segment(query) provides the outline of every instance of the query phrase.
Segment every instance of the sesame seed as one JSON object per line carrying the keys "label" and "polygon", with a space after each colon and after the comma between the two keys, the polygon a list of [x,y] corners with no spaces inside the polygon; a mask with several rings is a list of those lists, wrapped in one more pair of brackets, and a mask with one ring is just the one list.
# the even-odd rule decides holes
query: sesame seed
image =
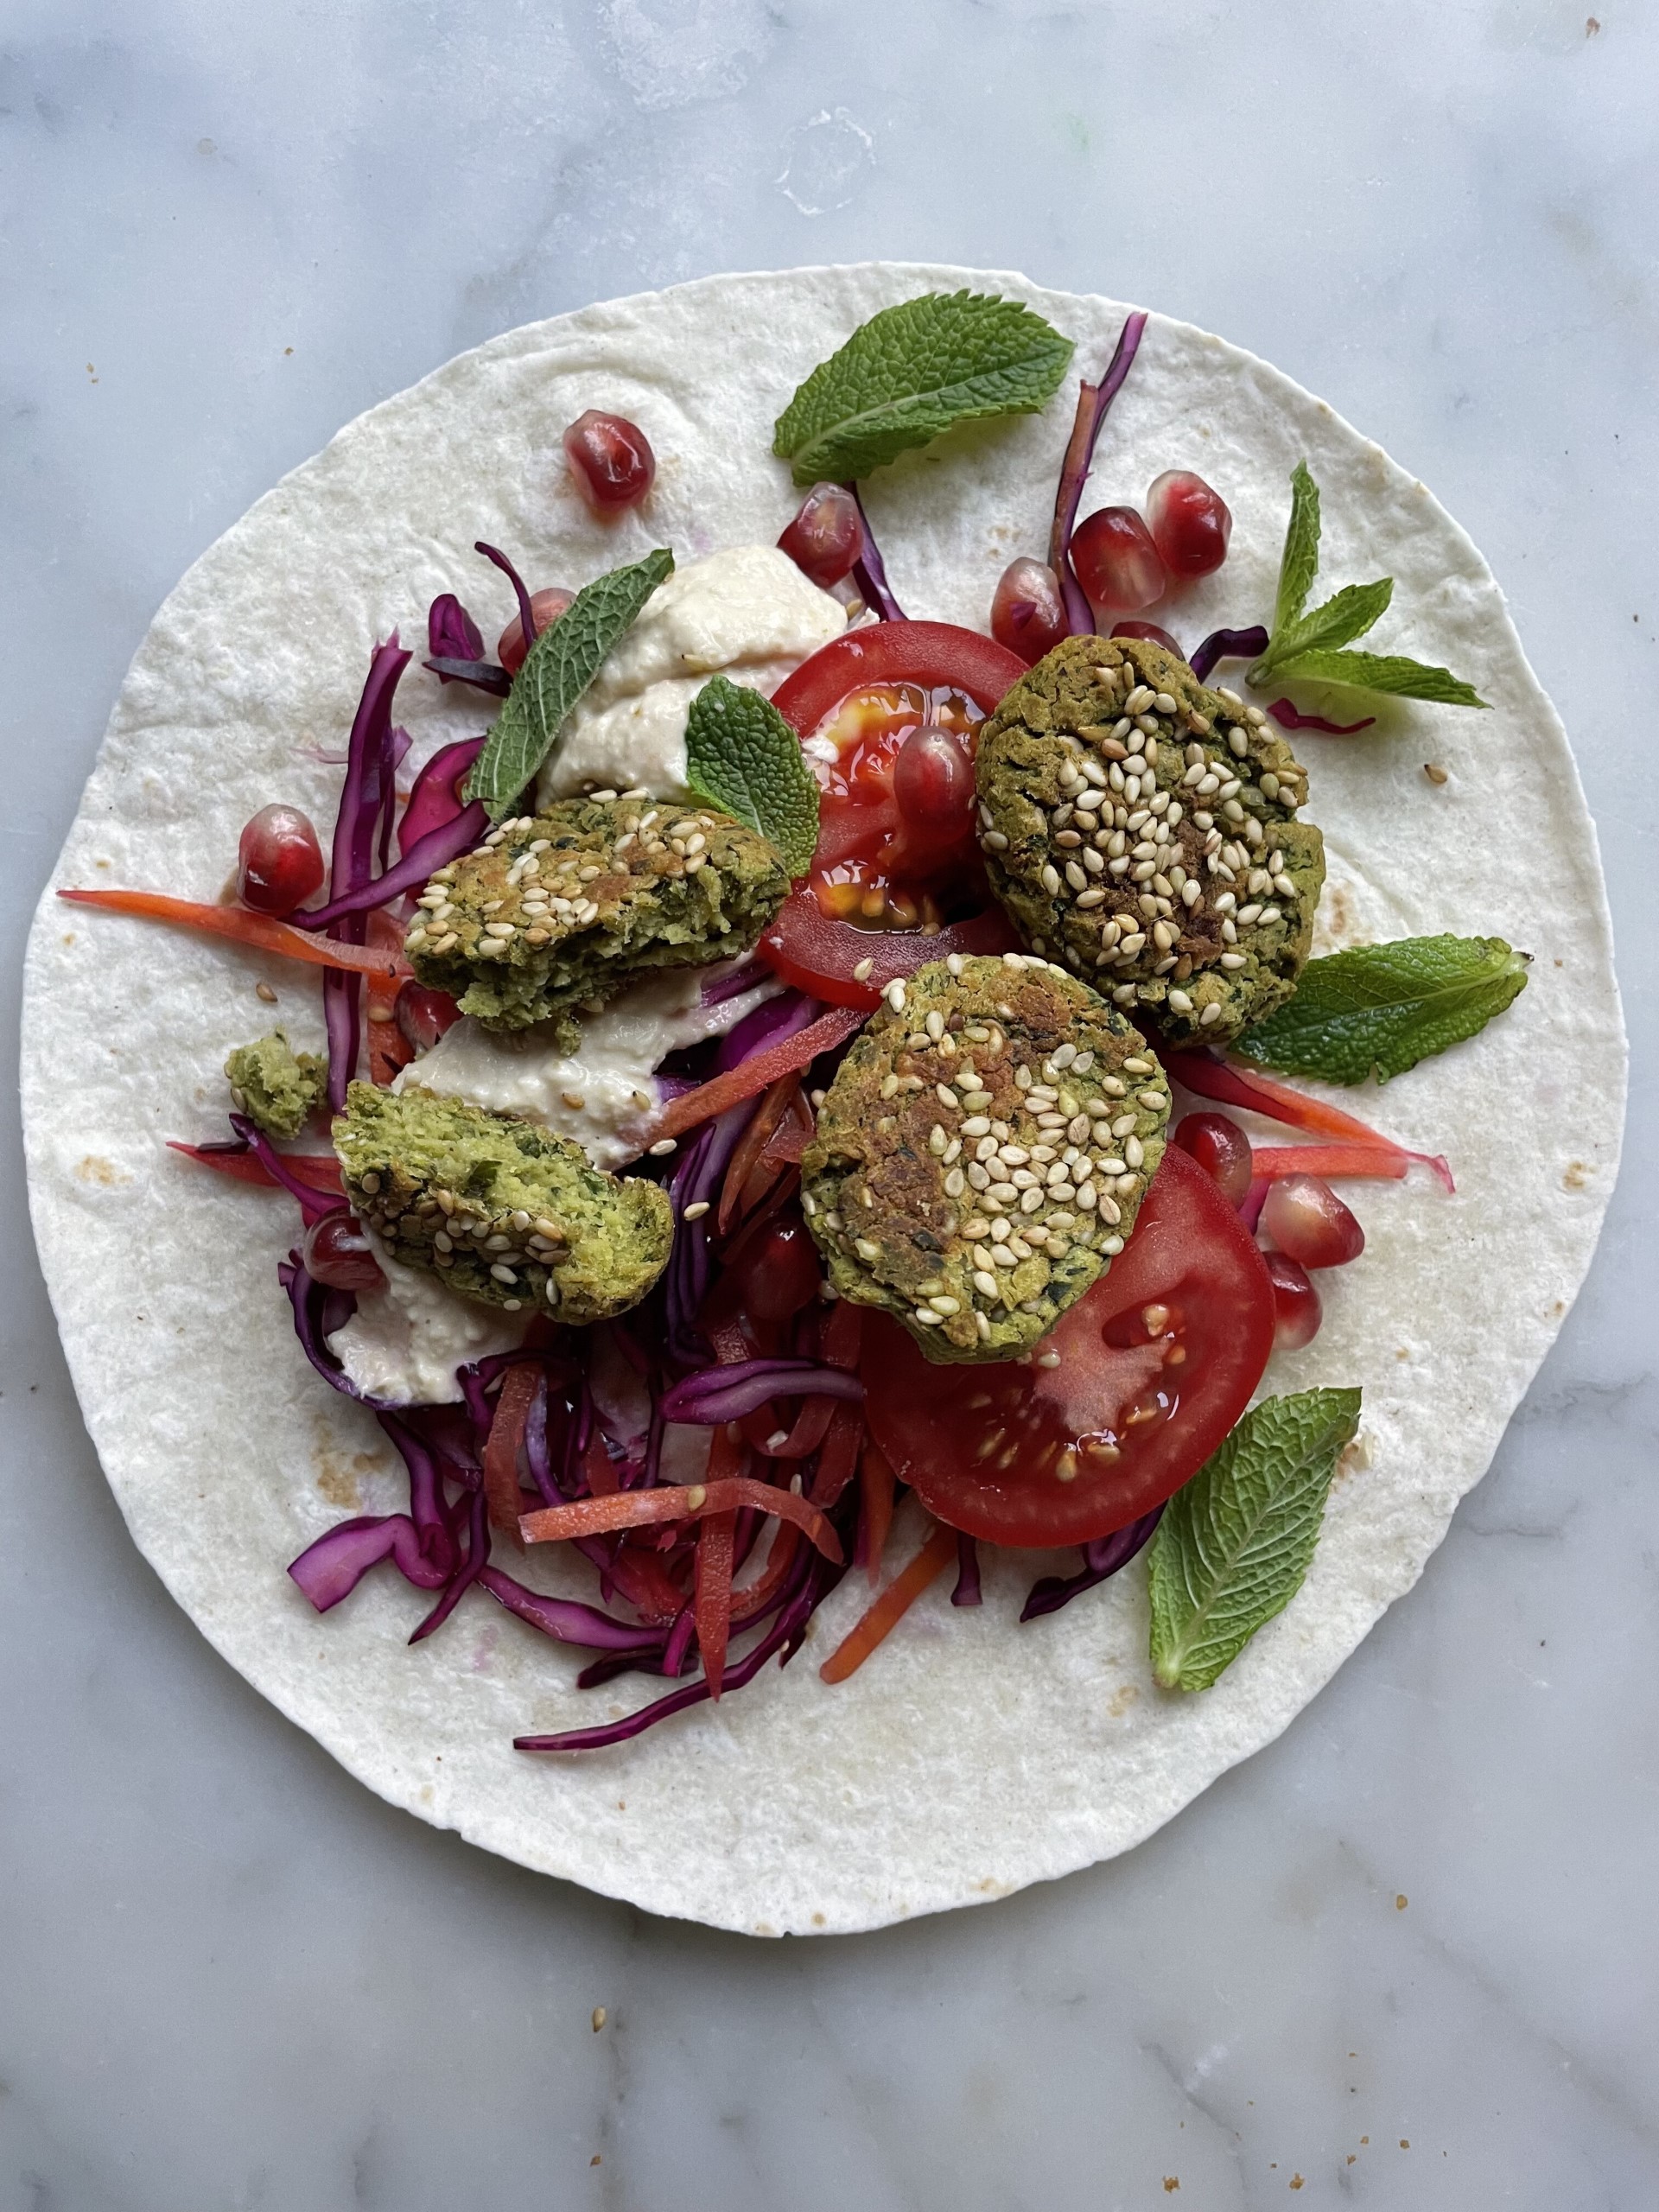
{"label": "sesame seed", "polygon": [[1184,1015],[1192,1014],[1193,1002],[1188,995],[1179,990],[1172,989],[1168,995],[1168,1004],[1173,1012]]}
{"label": "sesame seed", "polygon": [[900,978],[895,978],[887,986],[884,995],[890,1008],[896,1013],[903,1011],[906,1000],[906,993],[904,981]]}
{"label": "sesame seed", "polygon": [[1211,1001],[1204,1007],[1199,1015],[1200,1027],[1211,1026],[1222,1019],[1223,1009],[1219,1002]]}
{"label": "sesame seed", "polygon": [[1007,836],[999,831],[991,830],[984,833],[982,842],[985,846],[994,850],[1000,851],[1007,849],[1009,842]]}
{"label": "sesame seed", "polygon": [[1438,762],[1424,763],[1424,772],[1427,779],[1435,785],[1444,785],[1448,780],[1448,771]]}
{"label": "sesame seed", "polygon": [[1114,1257],[1120,1254],[1124,1248],[1124,1241],[1121,1236],[1112,1236],[1104,1240],[1101,1247],[1102,1251],[1107,1257]]}
{"label": "sesame seed", "polygon": [[948,1319],[960,1311],[959,1300],[947,1294],[938,1294],[930,1297],[929,1303],[935,1313]]}
{"label": "sesame seed", "polygon": [[948,1108],[954,1109],[957,1108],[959,1103],[956,1093],[946,1084],[940,1083],[936,1087],[936,1094],[942,1104]]}
{"label": "sesame seed", "polygon": [[653,1157],[663,1157],[673,1153],[677,1148],[677,1140],[671,1137],[659,1140],[652,1143],[648,1148],[649,1154]]}
{"label": "sesame seed", "polygon": [[947,957],[946,965],[949,973],[954,977],[960,977],[963,970],[964,963],[963,957],[959,954],[952,954]]}
{"label": "sesame seed", "polygon": [[868,1262],[874,1262],[880,1255],[880,1247],[871,1239],[860,1237],[855,1240],[855,1249],[859,1256]]}

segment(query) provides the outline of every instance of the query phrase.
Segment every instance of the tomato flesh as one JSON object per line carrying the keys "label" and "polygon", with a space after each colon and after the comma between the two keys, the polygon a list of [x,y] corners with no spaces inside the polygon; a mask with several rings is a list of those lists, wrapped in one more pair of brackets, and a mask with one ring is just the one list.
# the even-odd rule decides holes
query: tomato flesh
{"label": "tomato flesh", "polygon": [[1091,1291],[1065,1315],[1031,1361],[975,1367],[931,1363],[899,1325],[883,1316],[867,1319],[862,1369],[870,1432],[895,1469],[934,1516],[976,1537],[1008,1547],[1042,1548],[1090,1542],[1146,1515],[1196,1473],[1243,1413],[1274,1345],[1275,1294],[1262,1254],[1214,1182],[1177,1146],[1167,1149],[1126,1249]]}
{"label": "tomato flesh", "polygon": [[798,731],[820,786],[820,834],[810,878],[788,899],[760,944],[763,956],[786,981],[833,1004],[873,1009],[887,983],[951,953],[994,953],[1016,949],[1019,941],[991,896],[973,841],[972,749],[981,721],[1026,670],[1020,659],[979,634],[938,623],[889,622],[848,634],[803,664],[774,694],[774,702]]}

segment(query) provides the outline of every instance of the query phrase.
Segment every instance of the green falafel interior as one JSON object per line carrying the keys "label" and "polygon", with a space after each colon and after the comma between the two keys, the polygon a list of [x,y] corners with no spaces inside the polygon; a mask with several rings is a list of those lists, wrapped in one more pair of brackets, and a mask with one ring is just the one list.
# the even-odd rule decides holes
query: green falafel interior
{"label": "green falafel interior", "polygon": [[664,1271],[673,1242],[672,1206],[659,1185],[642,1179],[613,1177],[591,1166],[580,1146],[543,1129],[410,1084],[395,1093],[359,1082],[349,1086],[345,1112],[334,1123],[334,1140],[352,1204],[397,1260],[436,1274],[458,1294],[514,1312],[537,1309],[569,1324],[585,1324],[620,1313],[639,1303]]}

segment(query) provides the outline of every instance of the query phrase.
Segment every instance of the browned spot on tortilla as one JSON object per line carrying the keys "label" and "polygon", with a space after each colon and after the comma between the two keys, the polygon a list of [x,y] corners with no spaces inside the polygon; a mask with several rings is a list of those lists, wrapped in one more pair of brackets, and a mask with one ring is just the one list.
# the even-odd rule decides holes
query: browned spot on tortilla
{"label": "browned spot on tortilla", "polygon": [[1411,1355],[1408,1348],[1400,1348],[1396,1351],[1395,1356],[1398,1361],[1408,1361]]}
{"label": "browned spot on tortilla", "polygon": [[1325,910],[1322,918],[1329,932],[1337,938],[1345,938],[1352,925],[1352,919],[1345,891],[1340,887],[1332,887],[1327,885],[1325,893]]}
{"label": "browned spot on tortilla", "polygon": [[73,945],[76,941],[76,932],[71,931],[63,934],[61,942],[66,945]]}
{"label": "browned spot on tortilla", "polygon": [[87,1154],[78,1165],[74,1172],[79,1180],[107,1188],[118,1187],[130,1182],[132,1179],[129,1173],[116,1167],[111,1162],[99,1155]]}
{"label": "browned spot on tortilla", "polygon": [[1138,1688],[1133,1685],[1124,1685],[1116,1691],[1107,1705],[1108,1714],[1114,1718],[1121,1717],[1140,1698],[1141,1693]]}
{"label": "browned spot on tortilla", "polygon": [[1570,1162],[1563,1175],[1562,1181],[1563,1188],[1569,1191],[1576,1191],[1583,1188],[1589,1176],[1594,1171],[1585,1163],[1576,1160]]}
{"label": "browned spot on tortilla", "polygon": [[333,1504],[355,1510],[362,1504],[361,1478],[376,1471],[381,1462],[376,1453],[360,1451],[351,1455],[349,1461],[336,1452],[325,1436],[314,1446],[314,1458],[318,1468],[316,1484],[319,1492]]}

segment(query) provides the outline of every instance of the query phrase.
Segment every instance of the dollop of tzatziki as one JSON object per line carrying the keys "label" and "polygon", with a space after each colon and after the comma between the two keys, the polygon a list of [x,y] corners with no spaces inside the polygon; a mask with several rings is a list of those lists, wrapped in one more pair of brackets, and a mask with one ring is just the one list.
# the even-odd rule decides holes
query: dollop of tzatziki
{"label": "dollop of tzatziki", "polygon": [[703,981],[727,970],[689,969],[665,972],[638,984],[582,1024],[579,1052],[572,1058],[558,1053],[532,1033],[492,1034],[469,1017],[452,1026],[432,1048],[398,1075],[394,1090],[410,1084],[543,1126],[582,1145],[594,1166],[611,1172],[639,1155],[663,1095],[653,1071],[670,1052],[726,1032],[782,986],[770,977],[750,990],[712,1006],[702,1000]]}
{"label": "dollop of tzatziki", "polygon": [[369,1396],[400,1404],[433,1404],[456,1402],[462,1395],[455,1375],[461,1366],[518,1346],[530,1319],[452,1294],[435,1277],[394,1260],[369,1228],[363,1230],[386,1278],[386,1289],[358,1294],[356,1312],[327,1339],[353,1386]]}
{"label": "dollop of tzatziki", "polygon": [[770,694],[802,660],[843,632],[847,613],[841,603],[817,587],[775,546],[748,545],[728,549],[677,570],[656,592],[606,661],[565,724],[562,739],[537,780],[538,804],[595,789],[645,789],[662,798],[686,795],[685,725],[691,702],[710,676],[721,672],[735,683]]}

